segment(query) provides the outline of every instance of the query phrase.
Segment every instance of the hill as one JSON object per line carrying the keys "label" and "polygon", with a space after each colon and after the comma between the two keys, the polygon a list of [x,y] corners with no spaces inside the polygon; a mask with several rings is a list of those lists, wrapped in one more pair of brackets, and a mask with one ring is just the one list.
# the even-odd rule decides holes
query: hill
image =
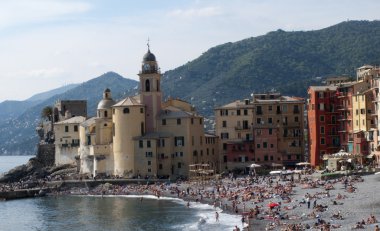
{"label": "hill", "polygon": [[8,100],[0,103],[0,124],[6,121],[11,119],[16,118],[28,109],[55,95],[60,94],[69,90],[77,86],[77,84],[71,84],[65,86],[48,91],[37,94],[27,99],[22,101]]}
{"label": "hill", "polygon": [[166,96],[179,97],[195,105],[201,113],[207,116],[213,116],[213,108],[238,99],[249,98],[252,92],[261,93],[274,90],[289,95],[305,97],[308,85],[322,84],[315,77],[325,77],[335,75],[343,75],[355,76],[355,69],[365,64],[380,64],[380,21],[347,21],[321,30],[288,32],[281,30],[270,32],[262,36],[254,37],[232,43],[228,43],[211,48],[198,58],[173,70],[167,71],[164,75],[162,86]]}
{"label": "hill", "polygon": [[105,88],[110,88],[114,99],[120,99],[126,95],[130,95],[137,87],[137,81],[124,78],[116,73],[112,72],[108,72],[98,77],[81,84],[63,93],[55,95],[47,99],[28,109],[18,117],[4,122],[0,124],[0,154],[17,155],[29,154],[30,155],[35,153],[38,140],[35,130],[36,127],[41,120],[40,116],[42,109],[48,105],[53,106],[56,101],[60,99],[66,99],[70,100],[79,99],[88,101],[88,110],[89,116],[94,116],[96,112],[97,103],[102,99],[102,94]]}

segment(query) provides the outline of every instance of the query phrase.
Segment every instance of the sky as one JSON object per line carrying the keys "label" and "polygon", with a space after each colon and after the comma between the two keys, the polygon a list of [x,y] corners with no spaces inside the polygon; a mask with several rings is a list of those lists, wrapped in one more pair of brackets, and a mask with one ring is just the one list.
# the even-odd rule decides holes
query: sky
{"label": "sky", "polygon": [[229,42],[235,42],[247,38],[262,35],[274,30],[281,29],[286,31],[317,30],[348,20],[379,20],[380,1],[376,0],[208,0],[147,0],[143,1],[121,0],[0,0],[0,102],[7,100],[24,100],[35,94],[74,83],[81,83],[113,70],[127,78],[138,79],[137,74],[141,66],[142,57],[147,52],[147,42],[149,37],[151,51],[155,54],[162,72],[173,69],[195,59],[212,47]]}

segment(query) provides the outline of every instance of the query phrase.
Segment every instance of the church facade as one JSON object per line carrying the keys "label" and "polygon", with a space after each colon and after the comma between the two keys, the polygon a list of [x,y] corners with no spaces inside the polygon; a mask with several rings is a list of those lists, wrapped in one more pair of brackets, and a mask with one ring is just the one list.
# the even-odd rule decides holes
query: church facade
{"label": "church facade", "polygon": [[79,135],[79,146],[77,155],[72,155],[72,163],[78,163],[81,174],[102,175],[114,175],[126,177],[138,177],[189,176],[189,166],[193,164],[208,164],[215,172],[219,172],[220,163],[218,146],[218,137],[204,132],[203,117],[197,114],[193,106],[186,102],[178,99],[170,99],[164,102],[162,101],[161,82],[161,75],[155,55],[149,51],[144,55],[139,76],[140,86],[139,95],[131,96],[116,102],[112,99],[112,93],[110,89],[106,89],[103,93],[103,98],[98,104],[96,117],[90,118],[80,123],[78,131]]}

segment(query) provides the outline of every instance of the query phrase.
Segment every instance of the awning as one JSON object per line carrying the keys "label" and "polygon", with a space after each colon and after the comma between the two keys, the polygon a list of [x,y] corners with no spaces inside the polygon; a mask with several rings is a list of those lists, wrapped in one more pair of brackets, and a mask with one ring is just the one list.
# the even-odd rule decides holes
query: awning
{"label": "awning", "polygon": [[371,155],[368,155],[365,157],[370,159],[373,158],[374,154],[369,154]]}

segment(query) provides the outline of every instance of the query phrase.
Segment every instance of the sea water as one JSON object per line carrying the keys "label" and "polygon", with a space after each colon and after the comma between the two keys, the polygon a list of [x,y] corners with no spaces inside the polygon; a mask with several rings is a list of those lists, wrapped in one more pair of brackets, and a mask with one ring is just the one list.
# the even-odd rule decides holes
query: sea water
{"label": "sea water", "polygon": [[[207,231],[232,230],[236,225],[242,229],[241,216],[225,214],[220,208],[215,209],[213,206],[190,201],[190,208],[187,207],[187,202],[180,199],[166,197],[144,196],[141,201],[141,196],[125,195],[127,196],[51,196],[40,198],[5,201],[0,201],[0,230],[14,231],[23,230],[31,230],[46,231],[53,230],[57,231],[76,230],[117,230],[124,231],[133,230],[140,231],[181,230],[188,231],[203,230]],[[10,166],[3,163],[0,168],[0,172],[11,168],[24,163],[16,160],[21,161],[19,157],[13,158],[0,156],[0,164],[2,161],[9,163],[17,162],[16,166]],[[215,218],[215,212],[219,212],[219,222]],[[25,163],[29,158],[25,158]]]}

